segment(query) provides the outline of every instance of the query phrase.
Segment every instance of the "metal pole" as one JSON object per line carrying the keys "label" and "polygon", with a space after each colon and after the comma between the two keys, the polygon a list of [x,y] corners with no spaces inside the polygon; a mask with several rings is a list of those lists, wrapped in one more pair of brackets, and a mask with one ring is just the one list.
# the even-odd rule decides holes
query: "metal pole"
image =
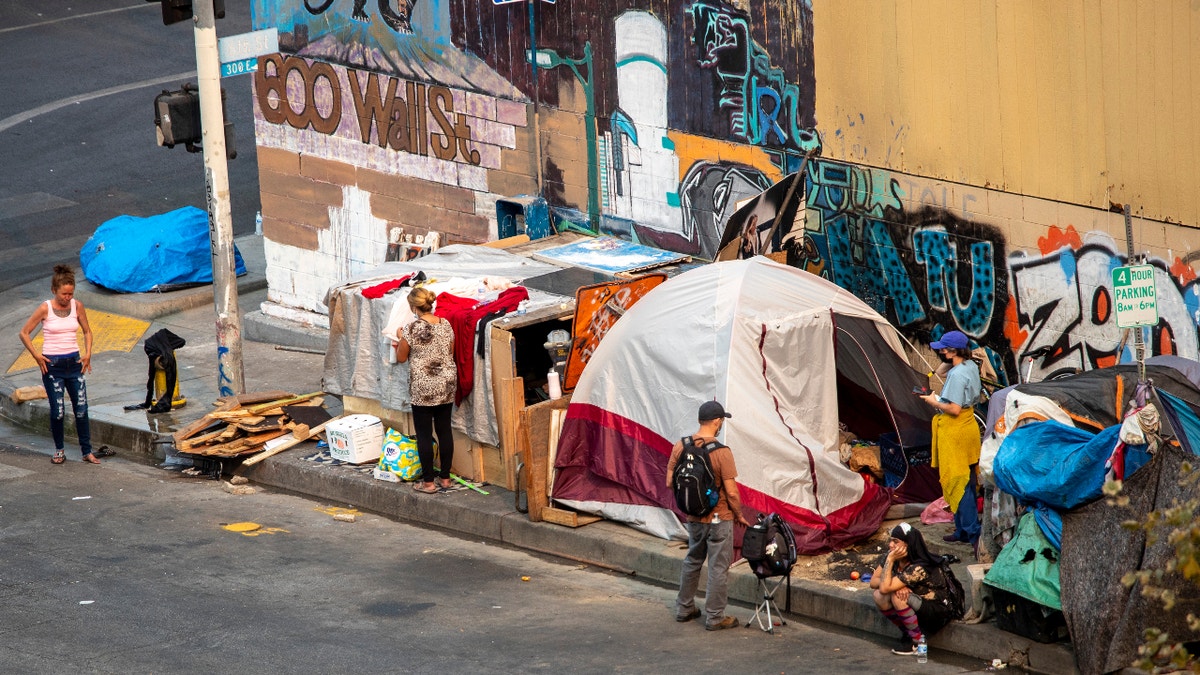
{"label": "metal pole", "polygon": [[588,177],[588,200],[589,220],[594,232],[599,232],[600,218],[599,179],[598,152],[597,148],[598,138],[595,103],[593,62],[590,41],[584,45],[584,60],[586,64],[587,80],[585,84],[586,107],[585,136],[587,143]]}
{"label": "metal pole", "polygon": [[537,196],[543,197],[543,172],[540,143],[540,96],[537,57],[536,26],[536,4],[538,0],[527,0],[530,41],[530,59],[531,66],[534,112],[533,119],[534,127],[533,131],[534,153],[534,159],[536,167]]}
{"label": "metal pole", "polygon": [[238,395],[245,392],[240,317],[237,295],[226,147],[220,81],[220,69],[214,11],[212,0],[199,0],[193,4],[196,58],[201,114],[203,151],[212,258],[214,301],[217,318],[218,388],[220,396]]}
{"label": "metal pole", "polygon": [[[1134,341],[1135,355],[1138,367],[1139,382],[1145,382],[1145,347],[1143,333],[1145,327],[1139,325],[1134,328]],[[1131,213],[1130,204],[1124,204],[1123,211],[1126,233],[1127,255],[1127,265],[1135,265]]]}

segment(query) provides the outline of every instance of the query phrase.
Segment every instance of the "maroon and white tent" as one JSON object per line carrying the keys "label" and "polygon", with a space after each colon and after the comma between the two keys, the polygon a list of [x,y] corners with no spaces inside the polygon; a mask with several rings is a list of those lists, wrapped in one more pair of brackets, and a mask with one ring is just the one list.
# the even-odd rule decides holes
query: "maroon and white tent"
{"label": "maroon and white tent", "polygon": [[815,275],[760,257],[707,264],[674,277],[647,294],[612,327],[585,368],[566,413],[555,462],[554,500],[666,538],[687,538],[664,475],[672,443],[697,429],[697,409],[704,400],[719,399],[732,414],[721,439],[732,448],[737,466],[739,491],[750,512],[777,512],[793,525],[799,550],[807,554],[846,546],[876,532],[891,501],[889,490],[866,480],[839,462],[839,425],[866,439],[887,433],[905,437],[928,436],[930,412],[910,391],[927,379],[907,364],[899,334],[884,318],[852,294]]}

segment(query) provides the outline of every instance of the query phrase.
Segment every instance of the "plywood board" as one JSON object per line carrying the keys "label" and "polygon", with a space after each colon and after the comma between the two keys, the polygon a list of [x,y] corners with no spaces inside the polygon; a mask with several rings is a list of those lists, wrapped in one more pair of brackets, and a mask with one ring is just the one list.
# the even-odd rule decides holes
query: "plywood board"
{"label": "plywood board", "polygon": [[596,522],[603,519],[601,517],[588,514],[581,514],[574,511],[567,510],[554,507],[547,507],[542,510],[542,520],[553,523],[570,527],[579,527]]}

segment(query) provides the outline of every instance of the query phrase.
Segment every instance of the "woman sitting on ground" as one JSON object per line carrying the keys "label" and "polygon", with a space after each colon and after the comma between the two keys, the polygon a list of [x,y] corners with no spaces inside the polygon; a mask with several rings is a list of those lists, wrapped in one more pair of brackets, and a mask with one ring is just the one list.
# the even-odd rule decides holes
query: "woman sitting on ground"
{"label": "woman sitting on ground", "polygon": [[941,571],[940,559],[929,552],[920,532],[906,523],[901,523],[891,530],[886,557],[874,570],[870,583],[876,605],[886,618],[902,630],[901,645],[891,651],[897,654],[906,655],[917,653],[916,644],[921,638],[935,633],[956,617],[949,597],[948,584]]}

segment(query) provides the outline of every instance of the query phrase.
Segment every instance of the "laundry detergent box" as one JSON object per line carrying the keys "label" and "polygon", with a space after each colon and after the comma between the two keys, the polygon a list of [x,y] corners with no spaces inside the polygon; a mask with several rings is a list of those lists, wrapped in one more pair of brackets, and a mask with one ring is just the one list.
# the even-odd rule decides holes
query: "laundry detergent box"
{"label": "laundry detergent box", "polygon": [[346,416],[329,423],[325,428],[330,456],[334,459],[356,464],[376,461],[382,453],[384,428],[380,418],[370,415],[356,414]]}

